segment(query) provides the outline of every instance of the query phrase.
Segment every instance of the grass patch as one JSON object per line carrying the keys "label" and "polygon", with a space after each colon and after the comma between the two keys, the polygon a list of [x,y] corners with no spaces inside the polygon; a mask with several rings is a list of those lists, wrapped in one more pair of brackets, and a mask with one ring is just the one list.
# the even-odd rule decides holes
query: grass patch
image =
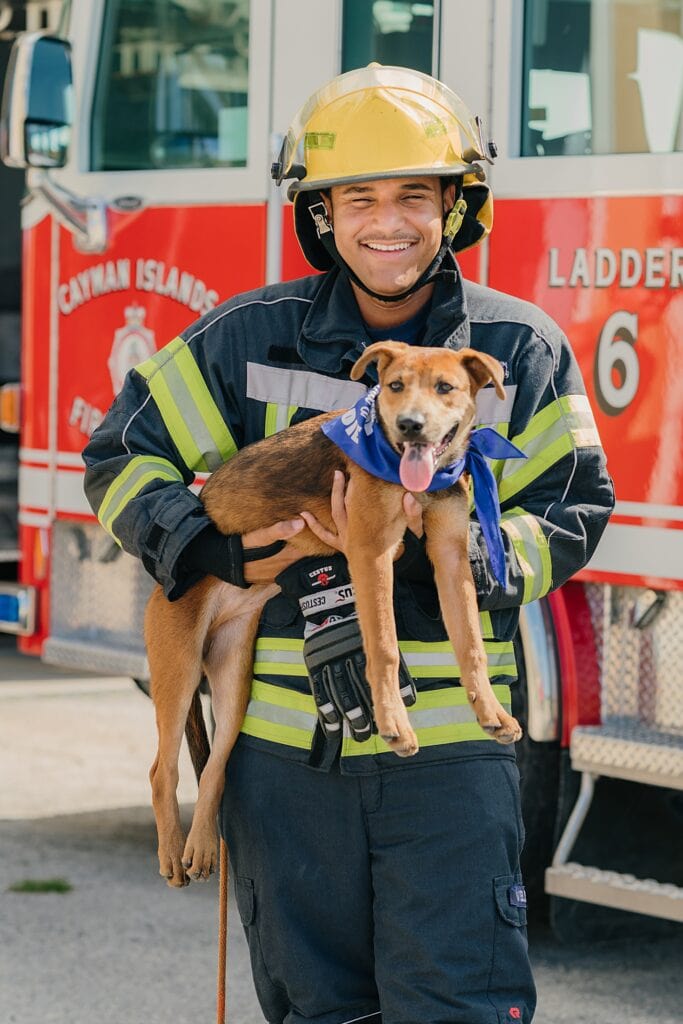
{"label": "grass patch", "polygon": [[9,887],[8,891],[19,893],[39,893],[54,892],[63,894],[71,891],[73,887],[66,879],[57,878],[51,879],[27,879],[15,883]]}

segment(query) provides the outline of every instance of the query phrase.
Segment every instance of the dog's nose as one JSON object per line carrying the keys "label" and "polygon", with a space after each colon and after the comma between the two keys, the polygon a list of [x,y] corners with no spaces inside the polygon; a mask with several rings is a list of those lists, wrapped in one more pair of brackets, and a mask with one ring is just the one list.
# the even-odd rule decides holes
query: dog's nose
{"label": "dog's nose", "polygon": [[418,436],[422,431],[425,425],[425,418],[416,413],[410,416],[402,416],[397,418],[397,426],[401,433],[407,438],[413,438]]}

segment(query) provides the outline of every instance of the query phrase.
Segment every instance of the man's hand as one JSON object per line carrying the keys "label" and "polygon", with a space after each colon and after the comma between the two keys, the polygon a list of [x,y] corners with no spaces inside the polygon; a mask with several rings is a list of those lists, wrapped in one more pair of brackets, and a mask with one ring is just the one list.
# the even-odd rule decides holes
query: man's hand
{"label": "man's hand", "polygon": [[[353,479],[346,485],[344,474],[340,471],[335,471],[331,499],[331,508],[332,518],[336,528],[336,533],[325,528],[310,512],[302,511],[301,515],[310,529],[321,541],[347,556],[348,532],[348,521],[346,502],[353,491]],[[403,506],[407,521],[407,526],[416,537],[420,538],[424,534],[422,507],[413,494],[405,493],[403,500]],[[403,545],[400,545],[394,558],[399,558],[403,552]]]}
{"label": "man's hand", "polygon": [[[292,520],[279,522],[270,527],[248,532],[242,536],[242,544],[245,556],[244,567],[244,579],[250,584],[263,584],[272,583],[277,575],[302,558],[302,552],[295,547],[288,546],[286,542],[304,529],[306,525],[303,518],[296,518]],[[247,561],[250,550],[268,546],[279,541],[284,541],[286,546],[268,557]]]}

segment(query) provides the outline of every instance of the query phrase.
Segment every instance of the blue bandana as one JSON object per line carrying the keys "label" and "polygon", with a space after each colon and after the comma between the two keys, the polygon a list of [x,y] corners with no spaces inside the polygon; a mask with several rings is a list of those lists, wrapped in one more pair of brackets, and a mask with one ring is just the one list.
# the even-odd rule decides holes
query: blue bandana
{"label": "blue bandana", "polygon": [[[513,444],[489,427],[483,427],[471,432],[467,452],[461,459],[436,471],[428,488],[428,493],[454,486],[464,471],[472,476],[475,508],[490,555],[493,572],[501,586],[507,586],[507,576],[504,549],[500,526],[500,508],[496,481],[486,459],[526,458],[525,454]],[[380,388],[378,384],[350,409],[324,424],[321,429],[350,459],[372,475],[391,483],[401,485],[399,472],[400,457],[387,440],[377,418],[376,401]]]}

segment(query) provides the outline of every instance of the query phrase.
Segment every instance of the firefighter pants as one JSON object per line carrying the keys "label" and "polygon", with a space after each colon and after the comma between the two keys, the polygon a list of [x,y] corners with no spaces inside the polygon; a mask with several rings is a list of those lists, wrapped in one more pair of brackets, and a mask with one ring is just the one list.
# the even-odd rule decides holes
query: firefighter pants
{"label": "firefighter pants", "polygon": [[240,916],[248,939],[256,991],[268,1024],[497,1024],[530,1023],[535,1005],[535,990],[527,954],[525,898],[519,871],[519,855],[523,839],[517,769],[513,758],[505,755],[455,760],[387,770],[384,765],[366,774],[342,774],[337,764],[326,773],[256,749],[239,740],[229,761],[220,824],[228,845]]}

